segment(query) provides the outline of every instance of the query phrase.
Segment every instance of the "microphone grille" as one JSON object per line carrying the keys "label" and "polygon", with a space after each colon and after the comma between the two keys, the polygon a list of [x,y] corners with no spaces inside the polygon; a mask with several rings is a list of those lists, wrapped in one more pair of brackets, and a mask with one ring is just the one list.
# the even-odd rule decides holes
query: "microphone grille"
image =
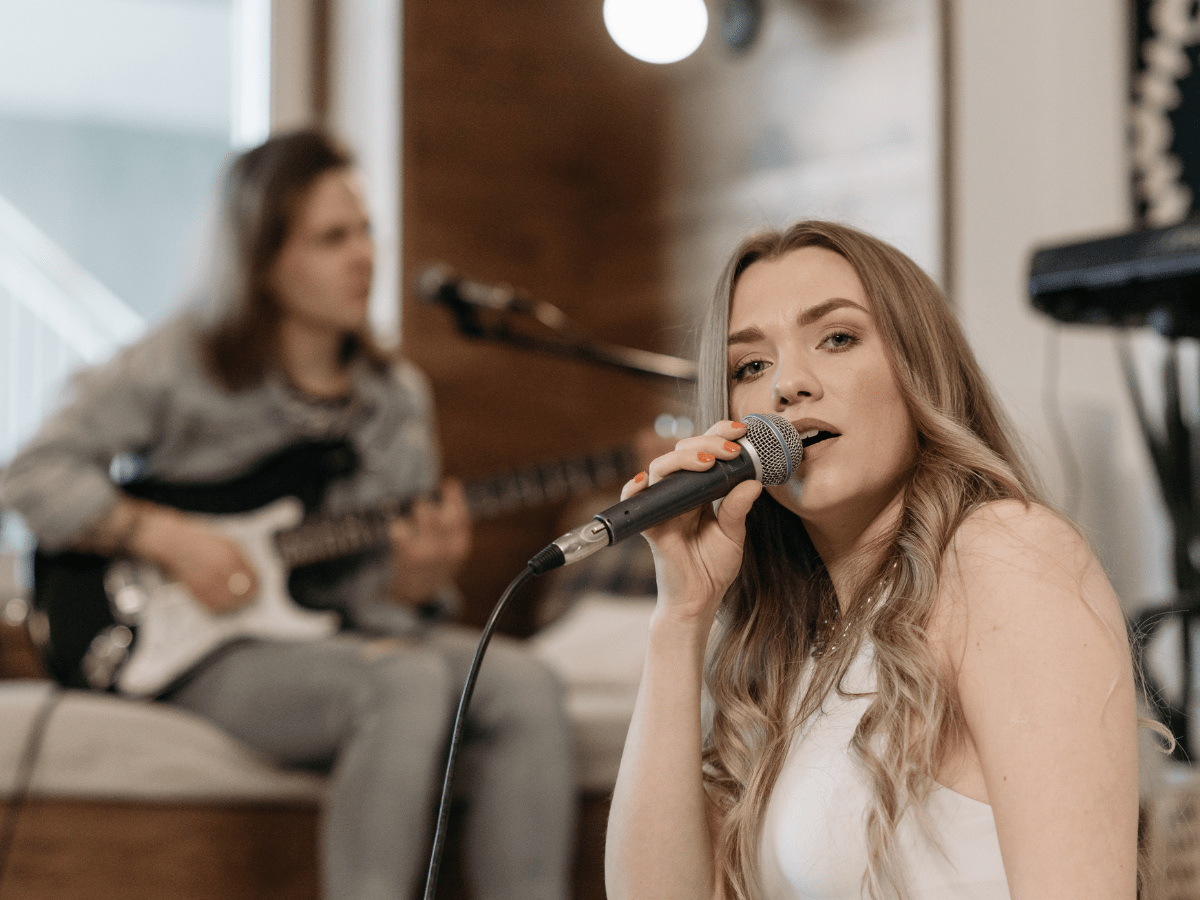
{"label": "microphone grille", "polygon": [[802,458],[803,448],[799,434],[791,423],[781,416],[774,414],[755,414],[746,415],[742,420],[747,427],[747,439],[759,456],[762,469],[762,482],[764,486],[777,486],[786,482]]}
{"label": "microphone grille", "polygon": [[452,269],[444,264],[436,262],[427,265],[418,275],[414,283],[416,297],[423,303],[429,305],[437,304],[440,292],[447,286],[454,283],[455,275]]}

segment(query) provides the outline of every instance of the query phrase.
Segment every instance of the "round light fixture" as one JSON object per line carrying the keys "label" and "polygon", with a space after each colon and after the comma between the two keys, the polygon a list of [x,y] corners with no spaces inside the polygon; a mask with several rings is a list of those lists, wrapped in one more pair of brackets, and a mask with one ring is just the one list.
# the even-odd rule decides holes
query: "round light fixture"
{"label": "round light fixture", "polygon": [[704,0],[604,0],[603,17],[610,35],[621,49],[638,59],[651,63],[662,64],[676,62],[688,56],[698,48],[706,33],[708,22],[708,13]]}

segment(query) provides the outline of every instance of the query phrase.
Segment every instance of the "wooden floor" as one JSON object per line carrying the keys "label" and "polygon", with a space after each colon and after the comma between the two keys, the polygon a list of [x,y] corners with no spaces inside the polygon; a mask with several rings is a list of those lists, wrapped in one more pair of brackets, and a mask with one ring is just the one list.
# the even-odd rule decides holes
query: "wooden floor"
{"label": "wooden floor", "polygon": [[[21,807],[15,839],[0,888],[0,900],[94,900],[108,897],[138,900],[318,900],[317,845],[317,810],[310,806],[236,806],[32,800]],[[603,843],[608,800],[592,796],[582,802],[573,884],[573,900],[603,900]],[[461,874],[461,847],[453,830],[441,871],[438,900],[469,900],[469,893]]]}

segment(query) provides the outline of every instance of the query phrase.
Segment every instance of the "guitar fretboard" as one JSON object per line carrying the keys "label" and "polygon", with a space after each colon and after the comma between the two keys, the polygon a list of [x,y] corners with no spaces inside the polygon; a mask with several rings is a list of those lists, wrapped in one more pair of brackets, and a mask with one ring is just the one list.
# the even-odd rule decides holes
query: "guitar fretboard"
{"label": "guitar fretboard", "polygon": [[[636,458],[632,446],[610,448],[574,458],[535,465],[473,481],[464,485],[467,506],[473,519],[485,519],[550,502],[609,485],[627,478],[635,466]],[[389,523],[411,511],[412,498],[397,498],[365,510],[312,516],[295,528],[278,533],[276,542],[285,566],[291,568],[334,559],[387,546]]]}

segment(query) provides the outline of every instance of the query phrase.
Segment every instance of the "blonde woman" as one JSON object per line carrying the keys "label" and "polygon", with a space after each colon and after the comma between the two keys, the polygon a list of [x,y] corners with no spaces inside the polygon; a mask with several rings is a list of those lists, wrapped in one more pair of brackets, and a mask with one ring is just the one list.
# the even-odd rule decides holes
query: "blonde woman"
{"label": "blonde woman", "polygon": [[765,491],[754,481],[739,486],[719,505],[679,517],[647,533],[657,565],[659,594],[640,693],[613,800],[607,850],[607,882],[611,899],[954,900],[1135,898],[1137,887],[1136,691],[1121,607],[1098,561],[1072,526],[1043,504],[945,297],[928,277],[898,250],[853,229],[829,223],[806,222],[746,241],[729,261],[701,345],[702,415],[713,426],[655,461],[624,488],[627,496],[677,470],[700,470],[736,455],[742,415],[779,412],[797,426],[807,449],[792,481]]}

